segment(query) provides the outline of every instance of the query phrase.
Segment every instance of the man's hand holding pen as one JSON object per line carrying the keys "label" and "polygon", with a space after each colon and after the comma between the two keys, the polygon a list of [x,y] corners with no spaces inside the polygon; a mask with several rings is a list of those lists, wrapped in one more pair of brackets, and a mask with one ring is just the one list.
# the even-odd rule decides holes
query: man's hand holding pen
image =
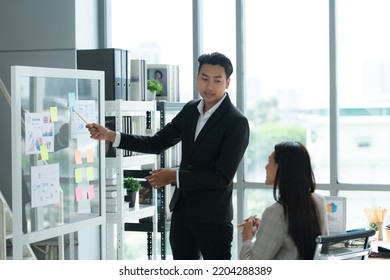
{"label": "man's hand holding pen", "polygon": [[89,130],[91,138],[97,140],[106,140],[112,142],[116,141],[115,140],[116,135],[115,131],[110,130],[105,127],[95,123],[90,123],[92,124],[87,124],[86,127]]}

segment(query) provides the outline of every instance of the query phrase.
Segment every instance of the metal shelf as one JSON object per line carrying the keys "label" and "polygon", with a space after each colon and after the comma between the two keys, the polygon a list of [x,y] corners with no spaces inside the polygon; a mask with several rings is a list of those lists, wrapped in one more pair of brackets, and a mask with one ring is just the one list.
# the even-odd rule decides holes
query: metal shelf
{"label": "metal shelf", "polygon": [[152,216],[156,214],[156,207],[153,205],[140,205],[139,207],[133,208],[123,209],[122,213],[122,217],[118,216],[118,213],[107,213],[107,223],[113,222],[117,222],[120,217],[120,221],[125,223],[128,222],[133,222],[133,221]]}
{"label": "metal shelf", "polygon": [[[149,154],[144,154],[146,155],[137,155],[125,157],[122,157],[122,169],[131,169],[137,166],[150,164],[154,164],[156,161],[157,157],[158,156]],[[106,168],[117,168],[118,166],[118,159],[116,158],[106,158]]]}
{"label": "metal shelf", "polygon": [[[149,154],[124,155],[122,150],[118,150],[115,157],[106,157],[106,168],[115,171],[116,177],[116,184],[114,187],[117,192],[117,196],[116,200],[117,204],[117,212],[113,213],[106,213],[107,224],[110,224],[116,228],[108,238],[117,245],[111,247],[109,253],[112,258],[122,259],[124,246],[123,233],[127,223],[136,222],[140,219],[151,217],[152,222],[150,226],[150,232],[148,232],[148,257],[155,259],[157,254],[156,244],[157,230],[157,190],[153,190],[153,200],[152,205],[137,205],[133,208],[124,207],[124,191],[123,187],[124,171],[136,169],[142,169],[146,166],[151,169],[156,167],[157,163],[157,155]],[[140,117],[146,122],[142,131],[143,135],[150,135],[154,133],[155,129],[152,121],[156,107],[156,101],[129,101],[116,100],[114,101],[105,101],[105,113],[106,117],[115,117],[115,129],[120,132],[124,131],[123,122],[123,117],[132,116]]]}

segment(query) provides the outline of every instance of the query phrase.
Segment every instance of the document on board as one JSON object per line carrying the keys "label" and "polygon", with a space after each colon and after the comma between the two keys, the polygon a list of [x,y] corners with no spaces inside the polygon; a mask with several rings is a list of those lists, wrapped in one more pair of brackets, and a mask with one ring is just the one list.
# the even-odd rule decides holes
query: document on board
{"label": "document on board", "polygon": [[25,125],[26,129],[25,144],[25,154],[39,154],[40,152],[41,146],[45,145],[48,152],[54,152],[54,124],[50,120],[50,112],[44,112],[42,113],[25,113]]}
{"label": "document on board", "polygon": [[60,196],[59,163],[54,163],[56,164],[51,164],[31,167],[31,207],[33,208],[47,205],[56,203],[60,201]]}
{"label": "document on board", "polygon": [[95,104],[95,100],[76,100],[74,104],[73,108],[71,108],[72,112],[71,117],[71,131],[72,135],[79,134],[89,134],[89,131],[85,127],[86,124],[96,122],[98,121]]}

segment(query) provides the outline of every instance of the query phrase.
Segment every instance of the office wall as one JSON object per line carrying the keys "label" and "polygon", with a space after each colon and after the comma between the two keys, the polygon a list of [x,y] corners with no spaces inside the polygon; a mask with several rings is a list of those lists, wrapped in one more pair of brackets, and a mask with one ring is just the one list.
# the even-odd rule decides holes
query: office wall
{"label": "office wall", "polygon": [[[0,0],[0,77],[11,94],[11,79],[10,66],[17,65],[62,68],[76,68],[76,49],[99,48],[99,6],[104,0],[11,0]],[[1,160],[0,175],[0,189],[10,206],[12,202],[11,161],[11,149],[16,148],[11,145],[11,109],[1,93],[0,98],[0,131],[2,135],[0,149]]]}

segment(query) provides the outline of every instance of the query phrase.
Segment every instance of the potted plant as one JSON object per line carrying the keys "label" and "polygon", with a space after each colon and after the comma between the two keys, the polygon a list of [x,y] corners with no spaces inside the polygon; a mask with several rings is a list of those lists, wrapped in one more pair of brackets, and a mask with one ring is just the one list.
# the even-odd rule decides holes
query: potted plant
{"label": "potted plant", "polygon": [[127,193],[125,196],[125,201],[128,202],[129,202],[129,207],[134,207],[135,205],[136,196],[138,192],[142,187],[142,186],[139,181],[135,179],[132,177],[128,177],[124,179],[124,188],[126,189]]}
{"label": "potted plant", "polygon": [[162,83],[155,79],[149,79],[147,82],[147,89],[151,94],[153,96],[152,101],[156,95],[161,93],[162,91],[163,93],[164,88],[162,84]]}

